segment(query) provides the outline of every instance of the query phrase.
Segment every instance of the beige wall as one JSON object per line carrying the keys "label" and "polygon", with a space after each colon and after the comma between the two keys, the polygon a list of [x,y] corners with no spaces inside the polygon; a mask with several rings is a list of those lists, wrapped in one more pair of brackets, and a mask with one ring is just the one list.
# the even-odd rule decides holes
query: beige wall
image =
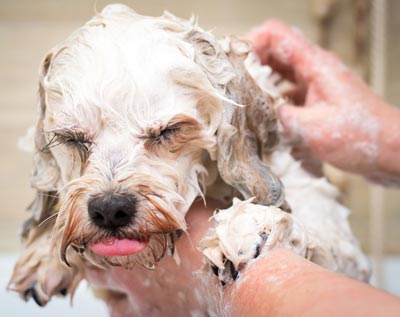
{"label": "beige wall", "polygon": [[[37,70],[40,61],[45,52],[93,15],[94,0],[71,0],[67,1],[45,0],[0,0],[0,146],[1,150],[0,163],[0,251],[11,251],[19,247],[16,235],[17,229],[22,221],[27,215],[23,212],[31,199],[33,193],[29,188],[29,179],[31,160],[30,155],[18,151],[16,146],[17,140],[34,121],[36,108]],[[207,29],[214,29],[214,33],[221,35],[227,33],[242,34],[268,17],[278,17],[301,28],[305,34],[311,38],[315,38],[315,25],[310,16],[309,1],[275,0],[244,0],[158,1],[119,1],[130,5],[141,14],[160,15],[165,8],[179,16],[188,17],[193,13],[199,16],[199,24]],[[347,185],[345,201],[354,208],[352,219],[355,231],[362,239],[363,245],[367,246],[369,240],[366,192],[364,182],[357,178],[352,179]],[[388,96],[393,103],[400,104],[400,74],[397,59],[400,54],[400,44],[396,41],[400,28],[399,23],[396,19],[395,12],[400,10],[400,1],[391,0],[390,21],[389,79]],[[385,195],[388,199],[386,209],[386,250],[391,253],[400,251],[399,243],[400,237],[400,191],[390,191]],[[341,4],[343,13],[338,28],[335,44],[340,54],[347,62],[351,62],[350,52],[352,40],[348,30],[352,20],[351,13],[345,4]],[[112,2],[99,0],[96,5],[99,10],[107,3]]]}

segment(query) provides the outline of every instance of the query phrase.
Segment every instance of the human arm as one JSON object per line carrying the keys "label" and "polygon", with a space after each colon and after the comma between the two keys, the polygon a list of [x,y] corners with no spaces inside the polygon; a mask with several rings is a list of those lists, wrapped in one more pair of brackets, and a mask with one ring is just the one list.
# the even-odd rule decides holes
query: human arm
{"label": "human arm", "polygon": [[304,316],[311,317],[323,316],[327,317],[352,316],[398,316],[400,309],[400,299],[383,291],[362,283],[326,270],[286,249],[274,249],[264,256],[255,261],[242,272],[240,278],[232,285],[227,288],[225,294],[225,304],[231,307],[230,317],[249,316],[259,317],[260,316],[278,317]]}
{"label": "human arm", "polygon": [[231,284],[222,285],[215,275],[209,271],[210,276],[206,277],[204,269],[200,269],[200,263],[206,259],[197,248],[207,229],[215,226],[217,222],[209,220],[218,206],[218,202],[207,200],[207,207],[200,201],[195,202],[186,216],[188,228],[188,236],[184,236],[177,246],[180,257],[185,264],[180,266],[179,273],[174,279],[177,284],[181,283],[185,286],[189,279],[186,270],[197,272],[193,275],[202,278],[201,285],[196,285],[204,292],[201,297],[209,299],[216,298],[217,307],[226,313],[222,316],[237,317],[249,316],[256,317],[324,316],[328,317],[355,316],[380,316],[384,311],[387,317],[397,316],[400,309],[400,300],[389,294],[378,290],[366,284],[331,272],[309,261],[289,250],[281,248],[261,251],[261,256],[253,260],[245,267],[241,269],[238,278]]}
{"label": "human arm", "polygon": [[262,63],[266,63],[285,78],[294,84],[294,88],[288,94],[292,103],[281,106],[278,111],[280,120],[287,136],[298,146],[306,147],[313,155],[341,169],[363,175],[374,181],[386,184],[400,184],[400,111],[389,105],[377,95],[360,79],[354,74],[334,55],[309,42],[296,30],[276,20],[271,20],[251,32],[248,36],[253,41],[255,50]]}
{"label": "human arm", "polygon": [[[326,316],[330,317],[349,316],[397,316],[400,311],[400,299],[381,290],[374,288],[369,285],[329,271],[286,248],[275,248],[269,249],[264,247],[261,251],[261,255],[242,267],[236,279],[223,286],[219,282],[217,277],[213,275],[214,283],[205,289],[216,293],[210,296],[220,298],[219,305],[223,310],[226,316],[234,317],[245,316],[252,316],[256,317],[267,316],[289,317],[294,316]],[[188,226],[197,241],[199,232],[204,233],[204,225],[214,227],[215,223],[205,223],[207,214],[210,215],[211,209],[200,205],[195,205],[189,214],[194,211],[197,217],[188,217]]]}

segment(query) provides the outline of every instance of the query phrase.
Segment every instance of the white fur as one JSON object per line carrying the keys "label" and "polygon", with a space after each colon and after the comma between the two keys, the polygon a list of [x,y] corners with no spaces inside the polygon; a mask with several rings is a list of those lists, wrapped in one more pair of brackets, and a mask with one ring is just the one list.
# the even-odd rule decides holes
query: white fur
{"label": "white fur", "polygon": [[[149,268],[154,268],[165,248],[174,246],[169,235],[176,230],[186,230],[185,215],[196,197],[204,197],[205,191],[224,200],[222,193],[232,194],[233,190],[219,179],[216,171],[217,135],[224,112],[228,106],[240,107],[241,85],[227,86],[238,77],[238,71],[228,57],[229,41],[219,44],[212,35],[199,28],[190,21],[181,20],[167,13],[157,18],[142,16],[122,5],[110,5],[67,39],[49,52],[41,68],[39,117],[36,128],[35,147],[35,167],[32,184],[37,191],[36,201],[31,208],[35,216],[25,225],[24,235],[25,251],[15,270],[10,287],[24,295],[27,289],[35,288],[44,304],[60,289],[60,285],[44,288],[54,271],[63,278],[63,287],[73,291],[79,281],[76,274],[72,277],[68,268],[50,263],[59,263],[59,254],[79,272],[81,263],[88,261],[100,267],[106,267],[110,264],[130,269],[138,262]],[[317,262],[364,280],[368,274],[365,260],[351,234],[347,221],[348,210],[336,202],[338,194],[335,188],[323,179],[316,179],[305,172],[284,149],[273,153],[268,162],[274,173],[284,182],[287,200],[294,211],[292,216],[278,209],[273,210],[289,223],[299,224],[293,227],[283,226],[270,236],[282,236],[279,230],[289,230],[289,235],[306,236],[304,248],[324,250],[329,254],[322,260],[315,258]],[[90,245],[106,237],[105,233],[91,225],[87,207],[91,197],[107,192],[130,193],[139,196],[134,224],[120,232],[128,237],[149,233],[150,248],[136,256],[107,258],[99,256],[90,251]],[[89,151],[84,153],[71,142],[53,144],[53,137],[66,132],[84,134]],[[234,52],[230,52],[242,66],[250,45],[238,40]],[[161,143],[153,142],[171,123],[179,126],[173,137]],[[264,88],[272,95],[273,85],[261,73]],[[51,268],[37,276],[37,267],[31,267],[30,262]],[[256,213],[265,211],[265,206],[251,205]],[[73,252],[72,246],[84,253],[84,258]],[[271,223],[277,218],[265,217],[267,223]],[[36,245],[40,245],[40,252],[36,252]],[[48,258],[43,258],[43,254],[50,254]],[[36,257],[36,261],[25,261]]]}

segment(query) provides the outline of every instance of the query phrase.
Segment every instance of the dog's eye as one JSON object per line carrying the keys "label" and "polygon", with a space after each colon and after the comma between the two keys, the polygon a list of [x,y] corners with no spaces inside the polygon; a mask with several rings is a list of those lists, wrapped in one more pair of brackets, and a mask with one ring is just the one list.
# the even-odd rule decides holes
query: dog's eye
{"label": "dog's eye", "polygon": [[153,143],[162,143],[173,137],[179,131],[179,127],[168,127],[164,129],[163,129],[157,134],[150,136],[150,139],[151,137]]}
{"label": "dog's eye", "polygon": [[147,149],[162,150],[166,150],[172,153],[176,152],[187,145],[191,144],[191,141],[195,140],[199,137],[201,129],[200,123],[194,118],[184,115],[176,115],[166,124],[155,124],[152,126],[145,128],[141,137],[144,141],[144,147]]}
{"label": "dog's eye", "polygon": [[58,135],[59,141],[61,143],[76,147],[83,150],[88,151],[91,145],[91,141],[87,139],[85,135],[83,133],[79,132],[71,136]]}
{"label": "dog's eye", "polygon": [[180,129],[179,125],[172,125],[164,128],[159,128],[149,129],[143,138],[144,138],[145,142],[144,145],[147,149],[158,145],[167,144],[173,140],[175,136],[179,133]]}
{"label": "dog's eye", "polygon": [[92,144],[91,140],[87,137],[85,133],[78,131],[62,131],[53,133],[52,137],[46,146],[41,150],[44,151],[61,144],[73,147],[77,149],[81,152],[88,153]]}

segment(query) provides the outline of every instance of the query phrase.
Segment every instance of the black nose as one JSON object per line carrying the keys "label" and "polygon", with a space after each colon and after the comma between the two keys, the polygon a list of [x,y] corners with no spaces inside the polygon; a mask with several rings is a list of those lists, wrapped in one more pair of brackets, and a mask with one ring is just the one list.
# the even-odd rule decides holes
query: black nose
{"label": "black nose", "polygon": [[93,198],[88,205],[88,211],[93,223],[99,227],[109,229],[114,229],[128,225],[131,221],[133,217],[136,212],[136,203],[135,199],[131,196],[119,196],[115,195],[106,197],[102,196]]}

